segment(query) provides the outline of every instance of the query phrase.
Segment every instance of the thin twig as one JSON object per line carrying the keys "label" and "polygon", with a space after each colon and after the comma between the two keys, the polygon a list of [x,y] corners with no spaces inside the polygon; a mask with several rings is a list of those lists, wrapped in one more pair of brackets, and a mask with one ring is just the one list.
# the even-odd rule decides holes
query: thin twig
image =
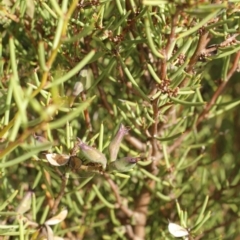
{"label": "thin twig", "polygon": [[[84,112],[85,120],[88,128],[91,133],[93,130],[91,122],[91,118],[90,118],[88,109],[85,109]],[[85,92],[82,92],[81,95],[82,100],[85,101],[86,101],[87,97],[86,99],[86,95]]]}
{"label": "thin twig", "polygon": [[205,49],[207,45],[210,40],[209,36],[209,32],[208,31],[204,31],[201,35],[198,42],[198,45],[193,55],[190,60],[187,68],[187,72],[190,73],[193,71],[193,68],[198,60],[203,50],[204,49]]}
{"label": "thin twig", "polygon": [[[215,103],[219,96],[223,91],[226,87],[231,77],[237,69],[240,56],[240,52],[237,52],[232,66],[227,75],[227,77],[226,81],[222,82],[222,83],[218,88],[213,96],[202,112],[199,116],[196,122],[196,126],[197,126],[204,120],[206,116],[209,112]],[[168,153],[170,153],[174,151],[182,142],[186,137],[192,130],[192,128],[188,128],[178,139],[177,138],[173,145],[168,148]]]}
{"label": "thin twig", "polygon": [[109,114],[113,116],[114,114],[114,113],[111,106],[107,100],[106,94],[102,87],[98,86],[99,94],[100,92],[100,97],[102,101],[103,105],[107,110]]}
{"label": "thin twig", "polygon": [[133,214],[132,210],[131,210],[121,203],[123,202],[121,197],[119,193],[119,189],[118,187],[113,181],[110,177],[109,174],[105,173],[103,173],[103,174],[105,178],[109,184],[115,196],[118,206],[128,217],[129,219]]}
{"label": "thin twig", "polygon": [[209,112],[216,102],[218,98],[224,90],[226,87],[230,79],[236,70],[238,66],[240,56],[240,52],[237,52],[237,53],[234,60],[233,64],[227,75],[227,77],[225,81],[222,81],[221,85],[218,88],[215,92],[211,99],[208,103],[203,111],[198,118],[197,123],[197,125],[202,121]]}
{"label": "thin twig", "polygon": [[167,63],[169,56],[169,51],[175,39],[175,35],[176,35],[175,31],[177,26],[177,24],[179,13],[177,10],[176,12],[172,18],[171,21],[171,32],[168,38],[168,40],[166,46],[165,51],[162,52],[165,52],[165,59],[162,60],[161,69],[161,75],[160,75],[162,80],[166,79],[167,69]]}
{"label": "thin twig", "polygon": [[55,199],[53,207],[51,211],[51,215],[54,215],[57,211],[58,206],[61,200],[64,195],[66,186],[67,184],[67,180],[65,175],[63,176],[62,177],[61,186],[60,191],[56,199]]}

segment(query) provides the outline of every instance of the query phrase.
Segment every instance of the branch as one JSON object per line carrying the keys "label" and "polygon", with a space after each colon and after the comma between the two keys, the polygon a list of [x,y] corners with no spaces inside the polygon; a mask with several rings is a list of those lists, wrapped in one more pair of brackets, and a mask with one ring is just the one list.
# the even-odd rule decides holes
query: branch
{"label": "branch", "polygon": [[240,52],[237,52],[237,53],[234,60],[232,67],[229,71],[227,75],[226,81],[223,81],[216,91],[213,96],[209,102],[206,106],[202,113],[200,115],[197,120],[197,125],[202,121],[209,112],[216,102],[218,98],[222,93],[226,87],[230,79],[236,70],[237,69],[240,56]]}

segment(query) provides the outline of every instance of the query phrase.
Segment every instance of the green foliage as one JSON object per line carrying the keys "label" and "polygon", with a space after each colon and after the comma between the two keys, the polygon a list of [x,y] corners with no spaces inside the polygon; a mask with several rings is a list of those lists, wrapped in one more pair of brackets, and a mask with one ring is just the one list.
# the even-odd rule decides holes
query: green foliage
{"label": "green foliage", "polygon": [[[168,223],[171,222],[171,231],[177,228],[187,234],[190,239],[237,239],[239,226],[239,195],[238,187],[240,182],[239,165],[239,110],[240,98],[239,75],[240,51],[239,36],[240,28],[240,1],[193,1],[189,0],[97,1],[47,1],[21,0],[11,1],[5,0],[0,3],[0,124],[0,169],[1,173],[0,198],[0,235],[20,239],[53,239],[53,235],[73,239],[175,239],[168,231]],[[90,165],[72,174],[67,171],[69,166],[51,166],[46,159],[46,154],[57,153],[52,156],[64,156],[67,163],[75,156],[76,147],[85,158],[89,158],[93,165],[95,155],[103,156],[101,171],[94,171],[95,166]],[[124,139],[116,133],[121,123],[130,128]],[[85,151],[75,144],[80,137],[94,153]],[[132,159],[141,159],[131,171],[124,173],[118,169],[130,170]],[[72,173],[76,165],[81,169],[82,159],[70,163]],[[68,208],[61,211],[61,206]],[[107,164],[110,170],[104,169]]]}

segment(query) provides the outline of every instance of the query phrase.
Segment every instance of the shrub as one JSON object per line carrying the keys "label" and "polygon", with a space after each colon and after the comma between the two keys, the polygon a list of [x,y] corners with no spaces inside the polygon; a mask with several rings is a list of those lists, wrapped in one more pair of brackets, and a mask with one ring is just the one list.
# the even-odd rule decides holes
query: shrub
{"label": "shrub", "polygon": [[[159,0],[127,1],[50,1],[5,1],[0,4],[1,40],[0,82],[1,146],[0,150],[1,186],[1,218],[0,235],[14,236],[18,239],[53,239],[54,235],[68,239],[171,239],[175,236],[192,239],[237,239],[239,222],[239,196],[238,192],[239,180],[239,79],[239,1],[169,1]],[[129,129],[123,141],[111,142],[121,123]],[[76,137],[81,137],[81,144],[91,150],[86,153]],[[120,163],[133,166],[123,170]],[[54,167],[46,161],[51,160]],[[60,210],[62,205],[68,209]]]}

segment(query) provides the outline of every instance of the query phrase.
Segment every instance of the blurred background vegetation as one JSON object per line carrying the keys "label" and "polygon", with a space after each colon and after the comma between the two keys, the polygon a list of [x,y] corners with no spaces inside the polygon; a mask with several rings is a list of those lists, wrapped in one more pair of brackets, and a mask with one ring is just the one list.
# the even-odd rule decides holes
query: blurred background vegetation
{"label": "blurred background vegetation", "polygon": [[[168,229],[169,221],[182,227],[183,231],[189,231],[189,239],[240,239],[239,200],[240,170],[240,135],[239,106],[240,100],[239,63],[240,1],[142,0],[100,0],[84,1],[52,0],[48,1],[24,0],[3,0],[0,4],[0,124],[0,184],[0,239],[57,239],[56,236],[66,239],[175,239]],[[141,157],[134,169],[125,173],[96,173],[79,171],[69,178],[62,177],[66,168],[57,168],[47,163],[45,153],[53,153],[71,155],[78,136],[87,144],[100,150],[108,157],[108,145],[122,123],[130,129],[121,144],[118,159],[126,156]]]}

